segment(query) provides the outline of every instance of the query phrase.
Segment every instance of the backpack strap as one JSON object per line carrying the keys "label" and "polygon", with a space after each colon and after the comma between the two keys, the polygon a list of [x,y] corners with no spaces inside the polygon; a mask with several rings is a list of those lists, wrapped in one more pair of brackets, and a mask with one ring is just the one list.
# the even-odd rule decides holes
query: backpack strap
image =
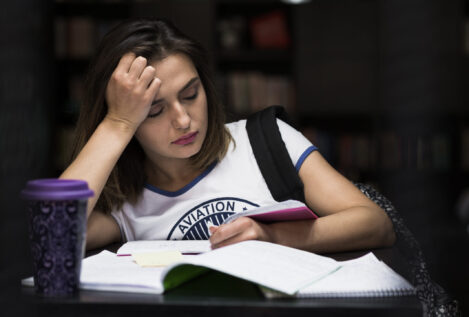
{"label": "backpack strap", "polygon": [[279,106],[271,106],[249,116],[247,120],[246,127],[253,152],[261,172],[274,199],[278,201],[293,199],[305,202],[304,190],[303,184],[291,160],[290,156],[282,139],[276,119],[278,118],[285,122],[289,122],[287,114],[283,107]]}

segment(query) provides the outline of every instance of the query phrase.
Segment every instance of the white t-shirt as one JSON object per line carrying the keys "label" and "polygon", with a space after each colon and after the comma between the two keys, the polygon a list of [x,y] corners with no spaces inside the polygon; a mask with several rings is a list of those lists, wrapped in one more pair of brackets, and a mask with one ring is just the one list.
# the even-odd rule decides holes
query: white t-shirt
{"label": "white t-shirt", "polygon": [[[225,218],[234,213],[260,206],[271,204],[275,202],[260,171],[252,151],[246,129],[246,119],[226,125],[235,141],[235,145],[231,143],[225,157],[219,162],[213,164],[189,184],[175,192],[168,192],[147,184],[144,189],[142,196],[136,204],[125,203],[121,209],[112,211],[112,215],[119,224],[124,241],[139,240],[169,240],[192,239],[208,239],[207,219],[215,225],[221,224]],[[298,171],[305,158],[317,148],[299,132],[280,120],[277,120],[281,134],[291,158]]]}

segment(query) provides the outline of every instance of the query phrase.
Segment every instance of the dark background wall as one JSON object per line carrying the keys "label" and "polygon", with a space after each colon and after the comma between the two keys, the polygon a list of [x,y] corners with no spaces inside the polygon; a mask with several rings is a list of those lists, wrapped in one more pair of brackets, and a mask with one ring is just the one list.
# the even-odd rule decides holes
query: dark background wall
{"label": "dark background wall", "polygon": [[[50,1],[21,0],[17,1],[2,1],[0,8],[0,29],[2,33],[0,49],[0,216],[1,261],[0,268],[1,302],[15,303],[19,290],[19,279],[31,273],[24,206],[19,197],[19,191],[28,179],[58,176],[68,135],[75,118],[74,103],[69,101],[73,91],[67,81],[85,70],[88,57],[69,58],[57,56],[57,20],[83,16],[91,20],[107,21],[106,25],[129,16],[164,16],[170,18],[184,31],[196,38],[208,48],[212,55],[219,85],[230,113],[237,113],[230,100],[231,73],[240,69],[246,71],[259,70],[268,75],[287,77],[295,91],[295,105],[291,110],[293,118],[304,132],[314,130],[312,138],[318,141],[331,163],[352,180],[370,182],[390,198],[422,245],[433,277],[467,307],[469,300],[469,244],[465,221],[456,215],[456,202],[463,190],[469,186],[468,171],[462,167],[462,131],[469,128],[469,113],[465,88],[467,81],[467,58],[464,54],[464,23],[466,16],[464,1],[426,0],[382,0],[314,0],[302,6],[288,6],[276,1],[220,1],[204,0],[135,2],[125,1],[110,5],[100,1],[85,5],[73,1],[60,4]],[[246,30],[241,31],[241,44],[225,51],[220,43],[219,22],[232,16],[262,14],[279,8],[286,13],[291,45],[283,50],[256,50],[247,38]],[[439,168],[411,157],[416,151],[405,152],[402,143],[417,148],[413,141],[440,134],[447,136],[451,147],[443,147],[449,161]],[[364,168],[344,163],[340,148],[344,136],[366,136],[376,154],[373,166]],[[390,132],[401,145],[393,148],[407,153],[407,161],[389,161],[396,151],[386,152],[390,143],[383,136]],[[12,314],[26,308],[18,304],[3,306]],[[317,135],[325,135],[331,143],[326,142]],[[327,151],[328,147],[340,150]],[[390,165],[380,165],[388,160]]]}
{"label": "dark background wall", "polygon": [[53,131],[53,106],[54,94],[51,73],[53,57],[51,46],[51,6],[45,2],[31,0],[29,1],[4,1],[0,6],[0,28],[2,35],[0,39],[0,153],[0,212],[1,216],[0,225],[0,300],[7,316],[19,315],[27,309],[17,300],[19,292],[19,278],[31,270],[25,208],[19,197],[19,191],[28,179],[42,177],[50,177],[50,159],[51,139]]}

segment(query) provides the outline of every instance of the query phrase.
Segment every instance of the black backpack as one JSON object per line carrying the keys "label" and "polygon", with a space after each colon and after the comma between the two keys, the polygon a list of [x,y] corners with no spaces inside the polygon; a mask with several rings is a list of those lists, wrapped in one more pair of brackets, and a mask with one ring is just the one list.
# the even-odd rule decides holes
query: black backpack
{"label": "black backpack", "polygon": [[[282,106],[271,106],[249,116],[247,120],[246,127],[249,138],[257,163],[271,193],[275,200],[282,201],[289,199],[294,199],[305,202],[303,184],[291,160],[280,134],[276,119],[278,118],[289,124],[289,117]],[[357,188],[384,210],[392,221],[396,235],[396,246],[405,259],[410,270],[411,281],[416,288],[416,294],[422,304],[424,316],[461,316],[457,301],[448,296],[444,289],[432,280],[427,268],[420,245],[405,224],[402,218],[389,200],[371,186],[359,183],[353,183]]]}

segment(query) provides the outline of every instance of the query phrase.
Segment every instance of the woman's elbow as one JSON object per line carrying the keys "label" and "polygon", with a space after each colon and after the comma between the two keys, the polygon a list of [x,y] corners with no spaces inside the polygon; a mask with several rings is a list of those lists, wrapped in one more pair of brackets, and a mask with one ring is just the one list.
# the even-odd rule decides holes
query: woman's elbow
{"label": "woman's elbow", "polygon": [[383,247],[392,247],[396,241],[396,235],[394,229],[393,224],[391,220],[385,212],[383,210],[383,214],[382,217],[383,217],[381,225],[379,229],[378,228],[379,233],[379,237],[380,245]]}
{"label": "woman's elbow", "polygon": [[104,247],[115,242],[120,241],[120,230],[119,226],[112,216],[103,213],[98,211],[93,211],[89,218],[87,223],[86,246],[86,250],[90,250],[98,248]]}

